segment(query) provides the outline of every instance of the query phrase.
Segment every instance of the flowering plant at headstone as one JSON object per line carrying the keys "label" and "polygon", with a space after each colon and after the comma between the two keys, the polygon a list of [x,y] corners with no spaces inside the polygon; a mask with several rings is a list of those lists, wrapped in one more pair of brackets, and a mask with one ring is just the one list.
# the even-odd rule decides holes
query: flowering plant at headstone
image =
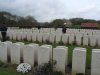
{"label": "flowering plant at headstone", "polygon": [[53,60],[51,61],[53,62],[49,61],[49,62],[38,66],[34,68],[33,73],[33,75],[64,75],[62,72],[54,70],[55,66],[57,62]]}
{"label": "flowering plant at headstone", "polygon": [[31,66],[27,63],[20,63],[22,64],[18,65],[17,70],[17,72],[27,73],[31,70]]}

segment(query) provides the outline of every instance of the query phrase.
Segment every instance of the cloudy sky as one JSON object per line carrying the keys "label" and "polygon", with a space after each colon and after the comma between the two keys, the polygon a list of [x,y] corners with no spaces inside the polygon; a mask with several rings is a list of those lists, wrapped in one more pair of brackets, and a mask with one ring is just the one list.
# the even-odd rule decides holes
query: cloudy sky
{"label": "cloudy sky", "polygon": [[50,21],[54,19],[61,18],[66,18],[66,19],[79,17],[91,19],[96,19],[96,20],[100,19],[100,1],[98,0],[0,0],[0,11],[7,11],[20,16],[25,16],[30,15],[35,17],[35,19],[41,22],[48,21]]}

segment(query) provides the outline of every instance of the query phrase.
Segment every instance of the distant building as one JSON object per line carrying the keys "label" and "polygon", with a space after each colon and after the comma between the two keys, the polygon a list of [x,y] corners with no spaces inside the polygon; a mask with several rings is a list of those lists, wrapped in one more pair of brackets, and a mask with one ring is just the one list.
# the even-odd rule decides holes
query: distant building
{"label": "distant building", "polygon": [[81,28],[90,28],[88,29],[93,28],[97,28],[98,23],[81,23]]}

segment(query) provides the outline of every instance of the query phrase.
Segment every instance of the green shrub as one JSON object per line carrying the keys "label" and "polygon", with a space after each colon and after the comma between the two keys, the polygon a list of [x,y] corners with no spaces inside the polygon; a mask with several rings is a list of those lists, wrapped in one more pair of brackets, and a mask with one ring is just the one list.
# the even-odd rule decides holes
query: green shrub
{"label": "green shrub", "polygon": [[0,67],[1,67],[6,63],[4,63],[0,61]]}
{"label": "green shrub", "polygon": [[5,68],[9,67],[9,64],[6,64],[2,65],[3,68]]}
{"label": "green shrub", "polygon": [[83,73],[76,73],[76,75],[86,75]]}
{"label": "green shrub", "polygon": [[47,62],[49,63],[45,63],[44,65],[41,65],[37,67],[33,70],[33,75],[63,75],[63,73],[58,71],[53,70],[54,66],[54,65],[57,63],[53,62],[53,66],[51,62]]}

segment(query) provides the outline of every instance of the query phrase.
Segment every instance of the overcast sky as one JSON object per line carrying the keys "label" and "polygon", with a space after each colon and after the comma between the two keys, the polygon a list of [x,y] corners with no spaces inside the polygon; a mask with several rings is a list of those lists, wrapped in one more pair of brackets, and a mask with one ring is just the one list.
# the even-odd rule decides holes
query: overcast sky
{"label": "overcast sky", "polygon": [[66,19],[79,17],[91,19],[96,19],[96,20],[100,19],[100,0],[0,0],[0,11],[7,11],[20,16],[25,16],[30,15],[35,17],[35,19],[41,22],[46,21],[50,21],[54,19],[61,18],[66,18]]}

